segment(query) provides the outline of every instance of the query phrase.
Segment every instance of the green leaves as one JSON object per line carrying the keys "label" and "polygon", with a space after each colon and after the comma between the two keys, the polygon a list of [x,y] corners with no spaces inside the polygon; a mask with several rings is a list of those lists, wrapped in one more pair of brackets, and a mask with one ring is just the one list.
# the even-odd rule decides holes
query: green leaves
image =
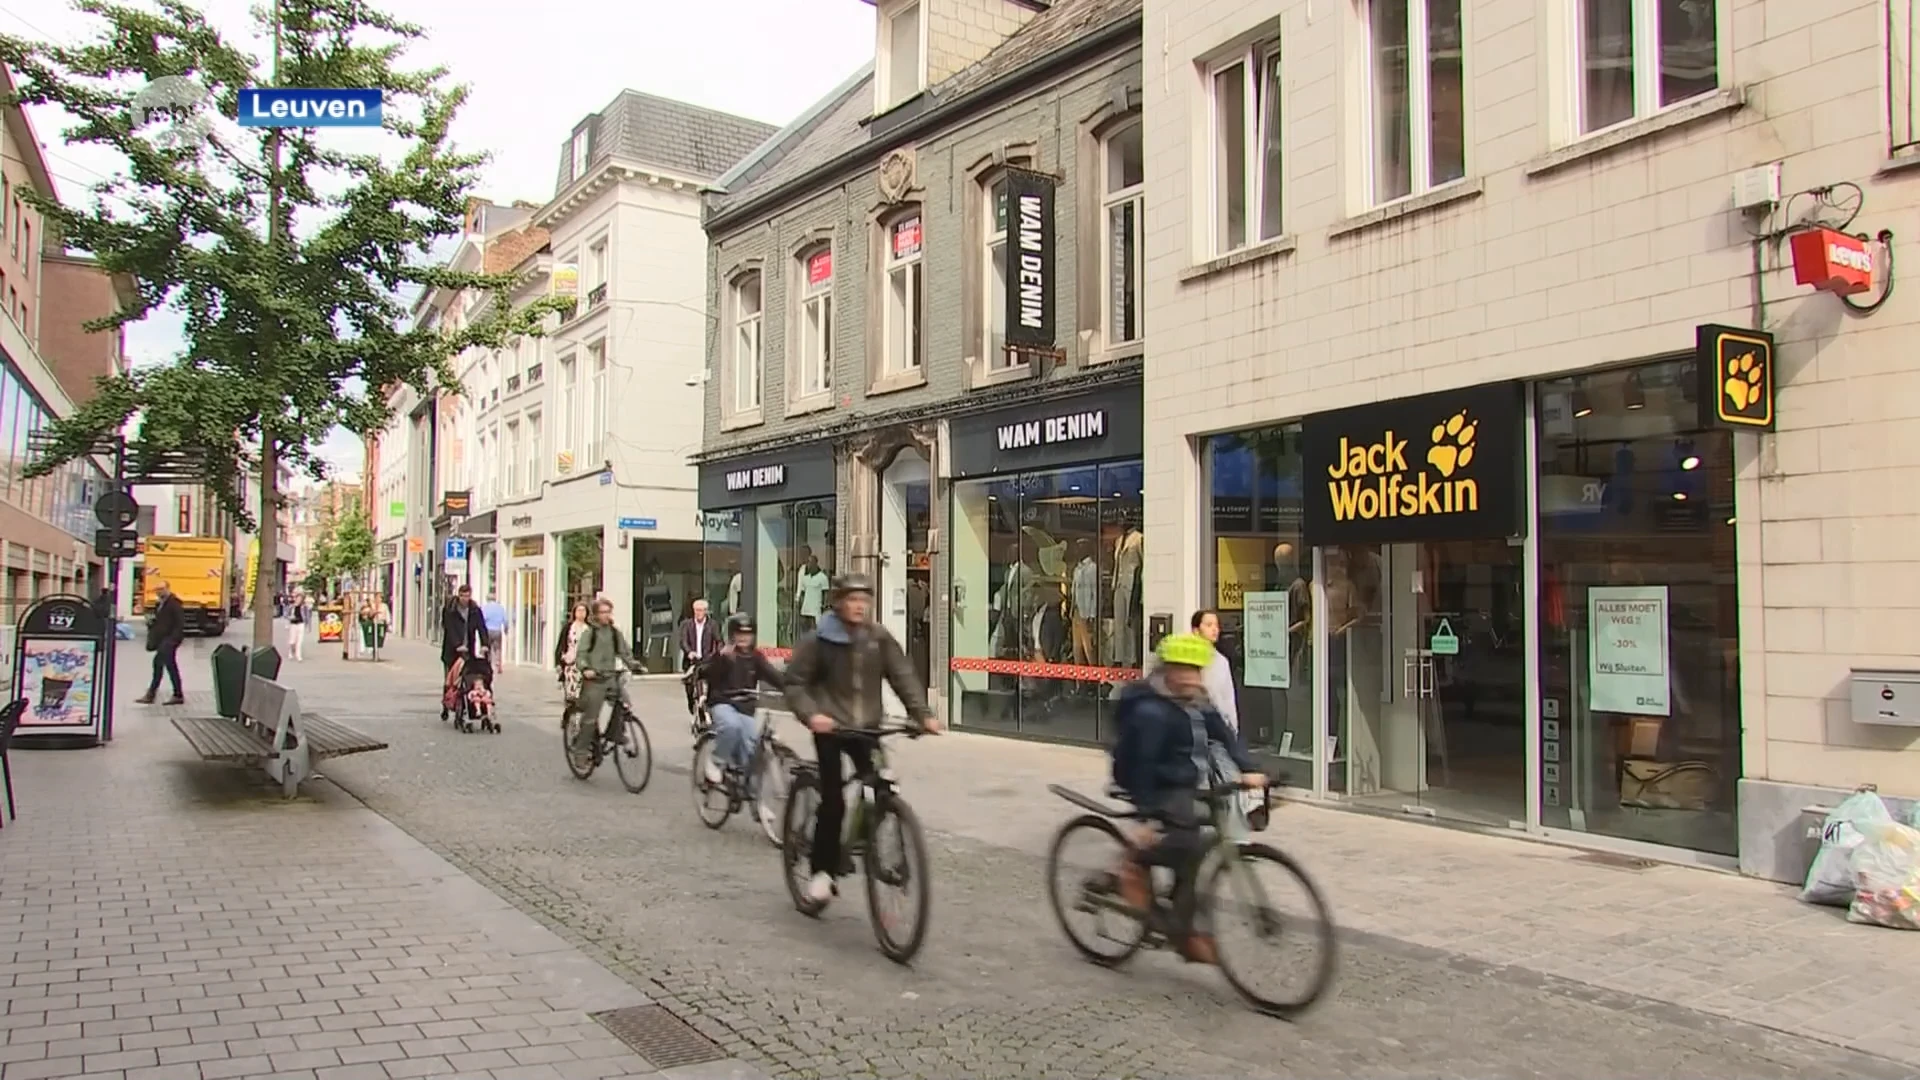
{"label": "green leaves", "polygon": [[[343,149],[340,136],[321,130],[262,131],[208,123],[204,140],[156,138],[170,120],[136,110],[139,93],[161,78],[185,76],[205,90],[212,111],[234,117],[243,88],[274,83],[274,58],[253,57],[191,4],[170,0],[134,7],[97,0],[80,0],[76,7],[96,17],[97,33],[77,47],[0,35],[0,60],[16,73],[15,103],[56,104],[74,118],[65,141],[111,148],[127,162],[123,175],[96,186],[90,206],[59,205],[22,190],[68,244],[138,282],[137,300],[95,328],[123,325],[165,306],[184,315],[185,338],[174,362],[102,382],[99,395],[74,415],[54,423],[54,451],[32,467],[41,473],[84,452],[96,437],[137,422],[132,457],[161,448],[201,448],[210,460],[210,487],[250,530],[261,507],[278,506],[277,460],[320,478],[326,467],[311,451],[337,427],[371,433],[391,418],[383,390],[397,384],[454,386],[449,359],[463,349],[538,333],[551,303],[511,311],[507,277],[456,272],[431,261],[431,248],[463,228],[466,202],[486,157],[454,149],[447,132],[467,93],[440,69],[405,67],[405,48],[424,32],[361,0],[279,0],[279,86],[382,89],[390,153]],[[411,325],[410,299],[425,287],[492,291],[494,316],[453,333]],[[239,478],[258,474],[262,499],[251,508],[241,503]],[[256,33],[271,39],[271,9],[255,12]],[[272,229],[268,207],[278,202],[281,230]]]}

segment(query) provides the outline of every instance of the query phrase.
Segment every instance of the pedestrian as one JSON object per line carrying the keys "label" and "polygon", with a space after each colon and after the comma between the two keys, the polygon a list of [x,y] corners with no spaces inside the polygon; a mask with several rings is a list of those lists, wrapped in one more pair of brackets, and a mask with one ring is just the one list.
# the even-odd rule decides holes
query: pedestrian
{"label": "pedestrian", "polygon": [[677,635],[689,714],[693,713],[699,689],[697,673],[702,661],[716,653],[722,645],[719,629],[709,617],[709,605],[705,598],[693,600],[691,617],[683,621]]}
{"label": "pedestrian", "polygon": [[286,617],[288,624],[288,641],[290,658],[296,661],[304,660],[302,648],[305,635],[308,609],[303,592],[297,589],[287,606]]}
{"label": "pedestrian", "polygon": [[[510,621],[507,610],[497,599],[497,594],[489,590],[486,601],[480,606],[486,625],[490,657],[497,658],[501,656],[501,651]],[[500,672],[501,664],[495,659],[493,675],[497,681]]]}
{"label": "pedestrian", "polygon": [[[450,681],[455,664],[479,659],[479,654],[486,650],[485,620],[478,607],[473,603],[470,587],[463,585],[458,588],[455,599],[443,609],[441,621],[441,658],[444,672]],[[450,716],[444,696],[440,719],[445,720]]]}
{"label": "pedestrian", "polygon": [[578,664],[578,647],[581,636],[588,630],[590,622],[590,608],[585,602],[574,604],[570,621],[563,627],[555,646],[554,661],[562,688],[566,708],[570,710],[576,706],[581,690],[582,681]]}
{"label": "pedestrian", "polygon": [[155,703],[163,673],[170,679],[172,694],[165,704],[172,705],[184,704],[182,681],[176,655],[185,634],[183,606],[166,580],[156,582],[157,604],[148,627],[147,649],[154,654],[151,682],[148,691],[136,700],[143,704]]}

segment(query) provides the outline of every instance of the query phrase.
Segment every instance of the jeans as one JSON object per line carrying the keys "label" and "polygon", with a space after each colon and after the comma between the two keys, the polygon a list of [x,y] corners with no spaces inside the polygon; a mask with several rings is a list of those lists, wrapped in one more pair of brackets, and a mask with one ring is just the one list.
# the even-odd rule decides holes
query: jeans
{"label": "jeans", "polygon": [[844,820],[846,775],[843,771],[842,754],[853,760],[856,775],[871,770],[872,746],[871,742],[815,733],[813,737],[819,774],[820,801],[811,848],[810,865],[811,872],[838,875],[842,872],[841,832]]}
{"label": "jeans", "polygon": [[1161,836],[1157,843],[1141,852],[1138,860],[1146,867],[1160,866],[1170,868],[1174,874],[1172,905],[1175,918],[1181,927],[1190,927],[1194,912],[1199,864],[1205,853],[1199,809],[1191,792],[1176,792],[1157,798],[1151,808],[1164,816]]}
{"label": "jeans", "polygon": [[152,670],[152,678],[147,694],[148,698],[156,695],[161,684],[163,672],[170,679],[173,697],[183,697],[182,682],[176,656],[179,644],[173,640],[159,643],[153,655]]}
{"label": "jeans", "polygon": [[720,764],[738,769],[744,774],[751,763],[752,750],[757,733],[753,716],[729,704],[715,703],[709,707],[715,736],[714,749],[715,758]]}

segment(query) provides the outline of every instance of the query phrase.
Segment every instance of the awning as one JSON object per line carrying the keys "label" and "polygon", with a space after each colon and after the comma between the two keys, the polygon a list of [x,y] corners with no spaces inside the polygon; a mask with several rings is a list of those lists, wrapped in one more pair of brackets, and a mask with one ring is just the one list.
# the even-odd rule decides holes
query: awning
{"label": "awning", "polygon": [[493,539],[497,531],[497,515],[495,511],[489,511],[464,519],[454,529],[452,535],[472,538],[476,537]]}

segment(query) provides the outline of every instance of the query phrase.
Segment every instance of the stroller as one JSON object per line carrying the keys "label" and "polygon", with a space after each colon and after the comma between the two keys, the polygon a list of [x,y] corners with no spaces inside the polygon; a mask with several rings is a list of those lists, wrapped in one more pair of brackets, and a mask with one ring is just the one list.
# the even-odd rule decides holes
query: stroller
{"label": "stroller", "polygon": [[488,658],[457,657],[448,672],[443,690],[443,704],[456,730],[465,733],[477,731],[498,734],[501,729],[495,717],[492,690],[492,669]]}

